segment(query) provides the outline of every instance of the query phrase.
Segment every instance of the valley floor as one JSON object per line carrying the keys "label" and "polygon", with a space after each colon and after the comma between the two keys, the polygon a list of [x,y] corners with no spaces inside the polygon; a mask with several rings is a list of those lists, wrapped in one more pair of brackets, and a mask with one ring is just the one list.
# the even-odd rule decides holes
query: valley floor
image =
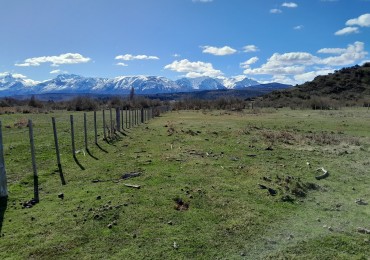
{"label": "valley floor", "polygon": [[[330,111],[275,109],[237,112],[221,111],[175,111],[163,114],[144,124],[125,130],[108,143],[102,141],[102,131],[99,130],[99,146],[94,145],[93,130],[89,124],[89,150],[77,154],[78,166],[71,156],[69,118],[67,112],[33,115],[2,115],[4,150],[8,180],[9,198],[0,206],[0,259],[311,259],[369,259],[370,235],[365,232],[370,229],[369,155],[370,147],[370,111],[361,108]],[[14,127],[15,123],[23,120],[30,116],[34,123],[36,157],[40,189],[40,203],[28,208],[23,208],[23,202],[31,200],[33,193],[33,181],[27,127]],[[56,164],[51,116],[56,118],[60,143],[62,165],[67,185],[61,186]],[[83,150],[83,113],[74,113],[76,124],[76,149]],[[330,173],[327,177],[319,180],[315,178],[323,173],[322,167]],[[88,113],[88,122],[92,122],[92,113]],[[140,189],[124,185],[139,185]]]}

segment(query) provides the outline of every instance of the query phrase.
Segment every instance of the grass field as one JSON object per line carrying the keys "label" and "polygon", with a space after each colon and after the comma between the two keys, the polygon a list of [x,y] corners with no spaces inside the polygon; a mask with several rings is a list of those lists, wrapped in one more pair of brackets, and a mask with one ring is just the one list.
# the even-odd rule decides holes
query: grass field
{"label": "grass field", "polygon": [[[20,114],[2,115],[5,160],[7,169],[9,197],[0,212],[0,259],[370,259],[370,234],[358,233],[358,228],[370,229],[370,205],[360,205],[370,203],[370,111],[363,109],[349,109],[333,111],[320,111],[279,109],[236,112],[218,111],[191,111],[169,112],[146,123],[119,133],[116,139],[108,144],[102,140],[101,119],[99,114],[99,148],[94,144],[92,124],[93,113],[88,113],[89,131],[89,154],[78,153],[77,158],[84,171],[74,161],[71,153],[69,116],[68,112],[28,115]],[[27,118],[33,118],[37,166],[40,186],[40,203],[30,208],[22,208],[22,204],[33,197],[33,178],[27,126],[22,125],[18,128],[15,123],[25,122]],[[62,186],[58,175],[51,122],[51,116],[56,117],[63,169],[67,185]],[[83,149],[83,113],[74,113],[76,125],[76,149]],[[317,181],[315,176],[321,175],[320,166],[329,171],[329,177]],[[124,180],[120,176],[134,172],[141,172],[140,176]],[[125,186],[125,184],[141,185],[140,189]],[[64,193],[64,200],[57,196]]]}

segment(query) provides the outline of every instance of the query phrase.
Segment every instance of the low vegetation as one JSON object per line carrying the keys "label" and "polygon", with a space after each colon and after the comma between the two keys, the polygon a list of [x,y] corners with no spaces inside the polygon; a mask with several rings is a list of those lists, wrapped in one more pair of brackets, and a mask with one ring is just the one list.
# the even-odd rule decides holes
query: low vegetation
{"label": "low vegetation", "polygon": [[328,109],[338,109],[342,107],[359,106],[369,107],[370,101],[370,63],[366,63],[362,66],[355,66],[347,68],[343,68],[331,74],[323,76],[317,76],[314,80],[295,87],[287,90],[276,91],[266,95],[258,100],[258,105],[264,107],[280,107],[303,108],[309,108],[317,110]]}
{"label": "low vegetation", "polygon": [[[9,187],[9,199],[2,204],[0,212],[0,259],[130,259],[367,259],[370,242],[368,215],[370,211],[369,177],[368,173],[370,144],[370,112],[364,108],[328,111],[310,110],[266,109],[233,111],[217,110],[175,111],[164,114],[144,124],[125,130],[109,143],[102,141],[101,116],[99,112],[99,147],[93,143],[92,112],[88,112],[89,132],[89,153],[79,152],[76,157],[82,169],[72,159],[68,111],[58,111],[47,114],[2,114],[4,148]],[[33,118],[40,188],[40,203],[32,206],[33,186],[27,123],[27,117]],[[56,117],[63,169],[67,185],[61,186],[55,156],[50,116]],[[83,112],[72,112],[75,118],[76,149],[83,149]]]}

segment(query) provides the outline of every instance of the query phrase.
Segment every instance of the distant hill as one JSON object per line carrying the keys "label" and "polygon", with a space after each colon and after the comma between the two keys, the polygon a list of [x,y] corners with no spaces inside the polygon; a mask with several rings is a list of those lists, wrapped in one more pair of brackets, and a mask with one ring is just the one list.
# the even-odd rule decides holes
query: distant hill
{"label": "distant hill", "polygon": [[327,108],[353,104],[362,105],[370,99],[370,63],[366,63],[362,66],[355,66],[341,69],[331,74],[323,76],[317,76],[313,81],[302,84],[289,89],[284,90],[274,91],[260,98],[258,102],[265,106],[273,106],[277,107],[282,106],[300,106],[323,107]]}
{"label": "distant hill", "polygon": [[242,88],[241,87],[233,89],[224,89],[208,90],[188,92],[172,93],[163,93],[148,95],[146,96],[149,98],[164,100],[178,100],[193,99],[210,100],[214,100],[220,98],[232,98],[249,99],[261,96],[270,92],[282,89],[286,89],[292,87],[289,85],[278,83],[269,83],[267,84],[260,84],[255,86],[251,86]]}

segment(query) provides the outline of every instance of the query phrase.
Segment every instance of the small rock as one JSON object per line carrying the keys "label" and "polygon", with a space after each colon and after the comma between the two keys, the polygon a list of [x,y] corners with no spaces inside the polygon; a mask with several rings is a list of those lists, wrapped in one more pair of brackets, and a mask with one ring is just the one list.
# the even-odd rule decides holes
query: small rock
{"label": "small rock", "polygon": [[110,229],[112,229],[113,225],[112,224],[108,224],[107,227]]}
{"label": "small rock", "polygon": [[242,252],[241,251],[240,256],[246,256],[246,253],[244,252]]}
{"label": "small rock", "polygon": [[167,224],[169,225],[173,225],[173,222],[172,221],[168,221]]}
{"label": "small rock", "polygon": [[58,196],[58,198],[63,199],[64,199],[64,193],[59,193]]}
{"label": "small rock", "polygon": [[99,196],[96,197],[97,200],[100,200],[101,198],[100,194]]}
{"label": "small rock", "polygon": [[173,244],[173,248],[176,249],[180,248],[179,247],[177,243],[175,241]]}
{"label": "small rock", "polygon": [[362,199],[356,199],[355,203],[359,205],[367,205],[369,204]]}
{"label": "small rock", "polygon": [[329,231],[333,231],[333,229],[330,225],[328,228]]}

